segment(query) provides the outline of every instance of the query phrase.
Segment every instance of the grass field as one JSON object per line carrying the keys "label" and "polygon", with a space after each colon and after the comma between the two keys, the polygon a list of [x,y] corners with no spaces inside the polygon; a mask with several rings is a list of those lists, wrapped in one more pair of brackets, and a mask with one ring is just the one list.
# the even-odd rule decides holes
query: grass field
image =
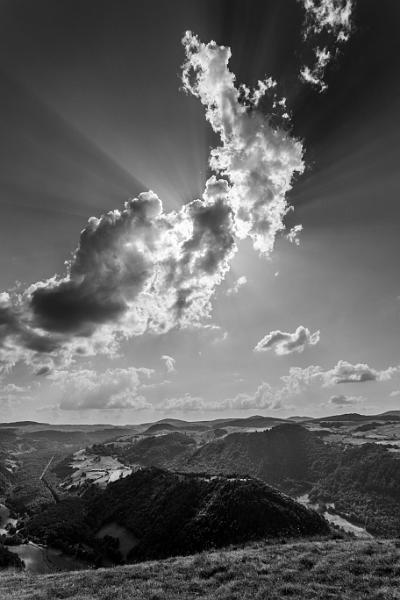
{"label": "grass field", "polygon": [[276,600],[288,597],[297,599],[384,600],[400,599],[400,541],[363,541],[331,540],[268,545],[264,543],[258,543],[242,548],[204,553],[196,555],[115,568],[54,574],[45,576],[35,576],[24,573],[3,572],[0,576],[0,599],[5,600],[45,600],[62,599],[85,600],[158,600],[194,599],[243,600],[250,599]]}

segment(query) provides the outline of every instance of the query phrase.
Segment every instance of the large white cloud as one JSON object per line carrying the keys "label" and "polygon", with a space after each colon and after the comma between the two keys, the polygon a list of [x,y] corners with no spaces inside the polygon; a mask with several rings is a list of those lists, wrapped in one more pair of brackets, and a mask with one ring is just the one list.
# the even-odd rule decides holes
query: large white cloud
{"label": "large white cloud", "polygon": [[310,330],[300,325],[293,333],[285,332],[278,330],[272,331],[262,338],[257,344],[254,349],[257,352],[262,352],[272,350],[278,355],[284,355],[296,352],[298,353],[303,352],[306,346],[315,345],[319,342],[320,336],[319,330],[311,334]]}
{"label": "large white cloud", "polygon": [[[183,40],[187,58],[183,68],[183,80],[185,89],[199,98],[206,109],[206,116],[214,131],[220,136],[222,145],[211,151],[210,167],[230,182],[229,199],[234,212],[237,233],[240,238],[250,236],[256,249],[263,253],[269,253],[273,248],[276,235],[284,228],[283,219],[288,209],[286,194],[290,190],[293,175],[304,171],[302,144],[282,128],[273,128],[269,119],[256,110],[249,110],[249,105],[254,107],[263,95],[274,86],[270,79],[259,83],[257,90],[252,92],[246,88],[236,87],[235,76],[227,67],[232,53],[229,47],[219,46],[214,42],[203,44],[192,32],[187,32]],[[241,94],[246,100],[245,104],[240,101]]]}
{"label": "large white cloud", "polygon": [[77,356],[104,352],[115,354],[122,339],[148,332],[163,333],[174,327],[200,326],[210,315],[213,294],[226,275],[237,248],[236,240],[249,236],[257,250],[265,254],[272,250],[277,233],[284,229],[283,219],[288,209],[286,194],[290,189],[293,175],[304,170],[302,145],[284,129],[272,126],[270,118],[261,114],[256,108],[261,98],[275,86],[271,79],[260,82],[255,90],[236,86],[234,74],[228,68],[230,49],[212,42],[204,44],[188,31],[183,40],[186,58],[182,74],[184,88],[199,98],[206,109],[206,116],[222,144],[211,151],[210,166],[215,174],[208,179],[202,198],[190,202],[177,211],[165,212],[161,201],[154,192],[148,191],[126,202],[123,209],[110,211],[99,218],[91,217],[81,234],[78,247],[68,264],[66,274],[33,284],[24,293],[2,294],[0,298],[0,369],[5,370],[24,359],[37,374],[46,374],[62,364],[71,364]]}

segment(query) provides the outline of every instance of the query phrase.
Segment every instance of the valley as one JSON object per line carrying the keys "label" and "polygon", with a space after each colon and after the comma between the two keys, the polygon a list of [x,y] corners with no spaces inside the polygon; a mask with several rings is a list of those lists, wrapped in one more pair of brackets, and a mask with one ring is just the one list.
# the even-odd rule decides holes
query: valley
{"label": "valley", "polygon": [[[396,445],[400,440],[400,415],[339,415],[322,419],[297,418],[286,420],[257,417],[199,422],[190,422],[168,419],[156,423],[123,427],[95,426],[52,426],[36,423],[0,425],[1,478],[0,535],[3,546],[24,561],[26,570],[39,573],[121,564],[197,552],[209,548],[267,538],[272,540],[284,536],[341,536],[368,540],[378,537],[400,537],[400,457]],[[244,518],[250,505],[254,519]],[[40,479],[45,469],[46,486]],[[270,520],[279,524],[271,530]],[[256,511],[254,502],[261,502]]]}

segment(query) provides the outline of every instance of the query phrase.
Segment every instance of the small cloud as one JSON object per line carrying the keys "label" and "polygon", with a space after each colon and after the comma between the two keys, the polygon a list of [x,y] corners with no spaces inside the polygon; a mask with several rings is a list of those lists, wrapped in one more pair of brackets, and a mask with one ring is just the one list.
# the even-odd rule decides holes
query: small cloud
{"label": "small cloud", "polygon": [[302,326],[299,326],[294,333],[283,332],[279,330],[273,331],[269,333],[257,343],[254,349],[257,352],[263,352],[273,349],[277,355],[284,355],[296,352],[303,352],[306,346],[315,345],[320,341],[320,332],[319,330],[311,334],[310,330]]}
{"label": "small cloud", "polygon": [[212,345],[216,345],[221,343],[225,341],[228,337],[228,332],[226,331],[222,332],[221,333],[221,334],[215,337],[211,342]]}
{"label": "small cloud", "polygon": [[157,389],[163,386],[171,385],[172,381],[168,379],[164,379],[164,380],[157,382],[146,383],[142,383],[140,387],[142,391],[143,390],[148,390]]}
{"label": "small cloud", "polygon": [[329,400],[329,404],[332,404],[338,406],[344,406],[356,404],[365,401],[365,398],[361,396],[353,396],[337,395],[333,395]]}
{"label": "small cloud", "polygon": [[30,388],[19,386],[13,383],[9,383],[2,387],[2,393],[10,394],[21,393],[26,393]]}
{"label": "small cloud", "polygon": [[399,397],[400,395],[400,390],[395,390],[389,393],[390,397],[394,398],[395,397]]}
{"label": "small cloud", "polygon": [[246,276],[240,276],[236,281],[233,286],[226,291],[226,295],[231,296],[229,295],[234,295],[238,293],[241,287],[242,287],[247,283],[247,279]]}
{"label": "small cloud", "polygon": [[292,227],[286,236],[290,243],[292,243],[298,246],[300,245],[300,241],[299,236],[300,232],[304,229],[302,225],[297,225],[293,227]]}
{"label": "small cloud", "polygon": [[49,366],[45,365],[46,366],[39,367],[34,373],[34,375],[39,376],[44,376],[50,374],[52,370]]}
{"label": "small cloud", "polygon": [[172,357],[168,355],[163,355],[162,354],[161,359],[165,364],[166,368],[168,372],[173,372],[176,370],[175,367],[176,360]]}

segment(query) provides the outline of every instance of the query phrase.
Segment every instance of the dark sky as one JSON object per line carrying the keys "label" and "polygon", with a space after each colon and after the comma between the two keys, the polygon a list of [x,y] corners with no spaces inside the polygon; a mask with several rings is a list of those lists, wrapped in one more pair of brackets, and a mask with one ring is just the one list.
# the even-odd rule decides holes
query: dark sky
{"label": "dark sky", "polygon": [[[209,350],[211,340],[174,331],[160,339],[145,336],[130,346],[120,364],[138,361],[153,368],[160,355],[171,353],[182,366],[168,394],[177,396],[210,397],[253,391],[261,381],[284,375],[295,359],[257,356],[251,351],[257,341],[269,330],[293,331],[298,324],[321,330],[321,343],[311,356],[296,355],[296,365],[323,364],[327,368],[342,359],[369,364],[382,368],[399,363],[400,333],[399,235],[400,55],[400,3],[395,0],[357,0],[351,37],[326,73],[327,91],[321,94],[298,80],[299,67],[309,58],[313,47],[302,40],[303,7],[294,0],[59,0],[1,0],[0,9],[0,291],[10,288],[17,279],[26,285],[64,271],[64,262],[71,254],[88,217],[120,206],[125,200],[150,187],[162,198],[167,209],[174,209],[200,195],[209,172],[207,162],[210,147],[216,143],[199,101],[181,92],[180,67],[184,59],[181,40],[185,30],[191,29],[205,42],[213,39],[232,48],[231,68],[238,81],[253,85],[268,74],[277,80],[279,93],[287,97],[295,135],[304,141],[307,168],[289,195],[295,209],[288,217],[289,226],[300,222],[304,228],[299,249],[281,239],[271,262],[256,257],[246,246],[235,261],[228,287],[236,276],[246,275],[249,285],[228,305],[223,292],[216,299],[214,313],[217,323],[228,332],[228,347]],[[357,390],[357,396],[365,397],[365,408],[391,407],[396,400],[388,394],[397,389],[393,383],[386,389]],[[317,413],[319,405],[305,403],[300,410]],[[217,359],[221,377],[211,376]]]}

